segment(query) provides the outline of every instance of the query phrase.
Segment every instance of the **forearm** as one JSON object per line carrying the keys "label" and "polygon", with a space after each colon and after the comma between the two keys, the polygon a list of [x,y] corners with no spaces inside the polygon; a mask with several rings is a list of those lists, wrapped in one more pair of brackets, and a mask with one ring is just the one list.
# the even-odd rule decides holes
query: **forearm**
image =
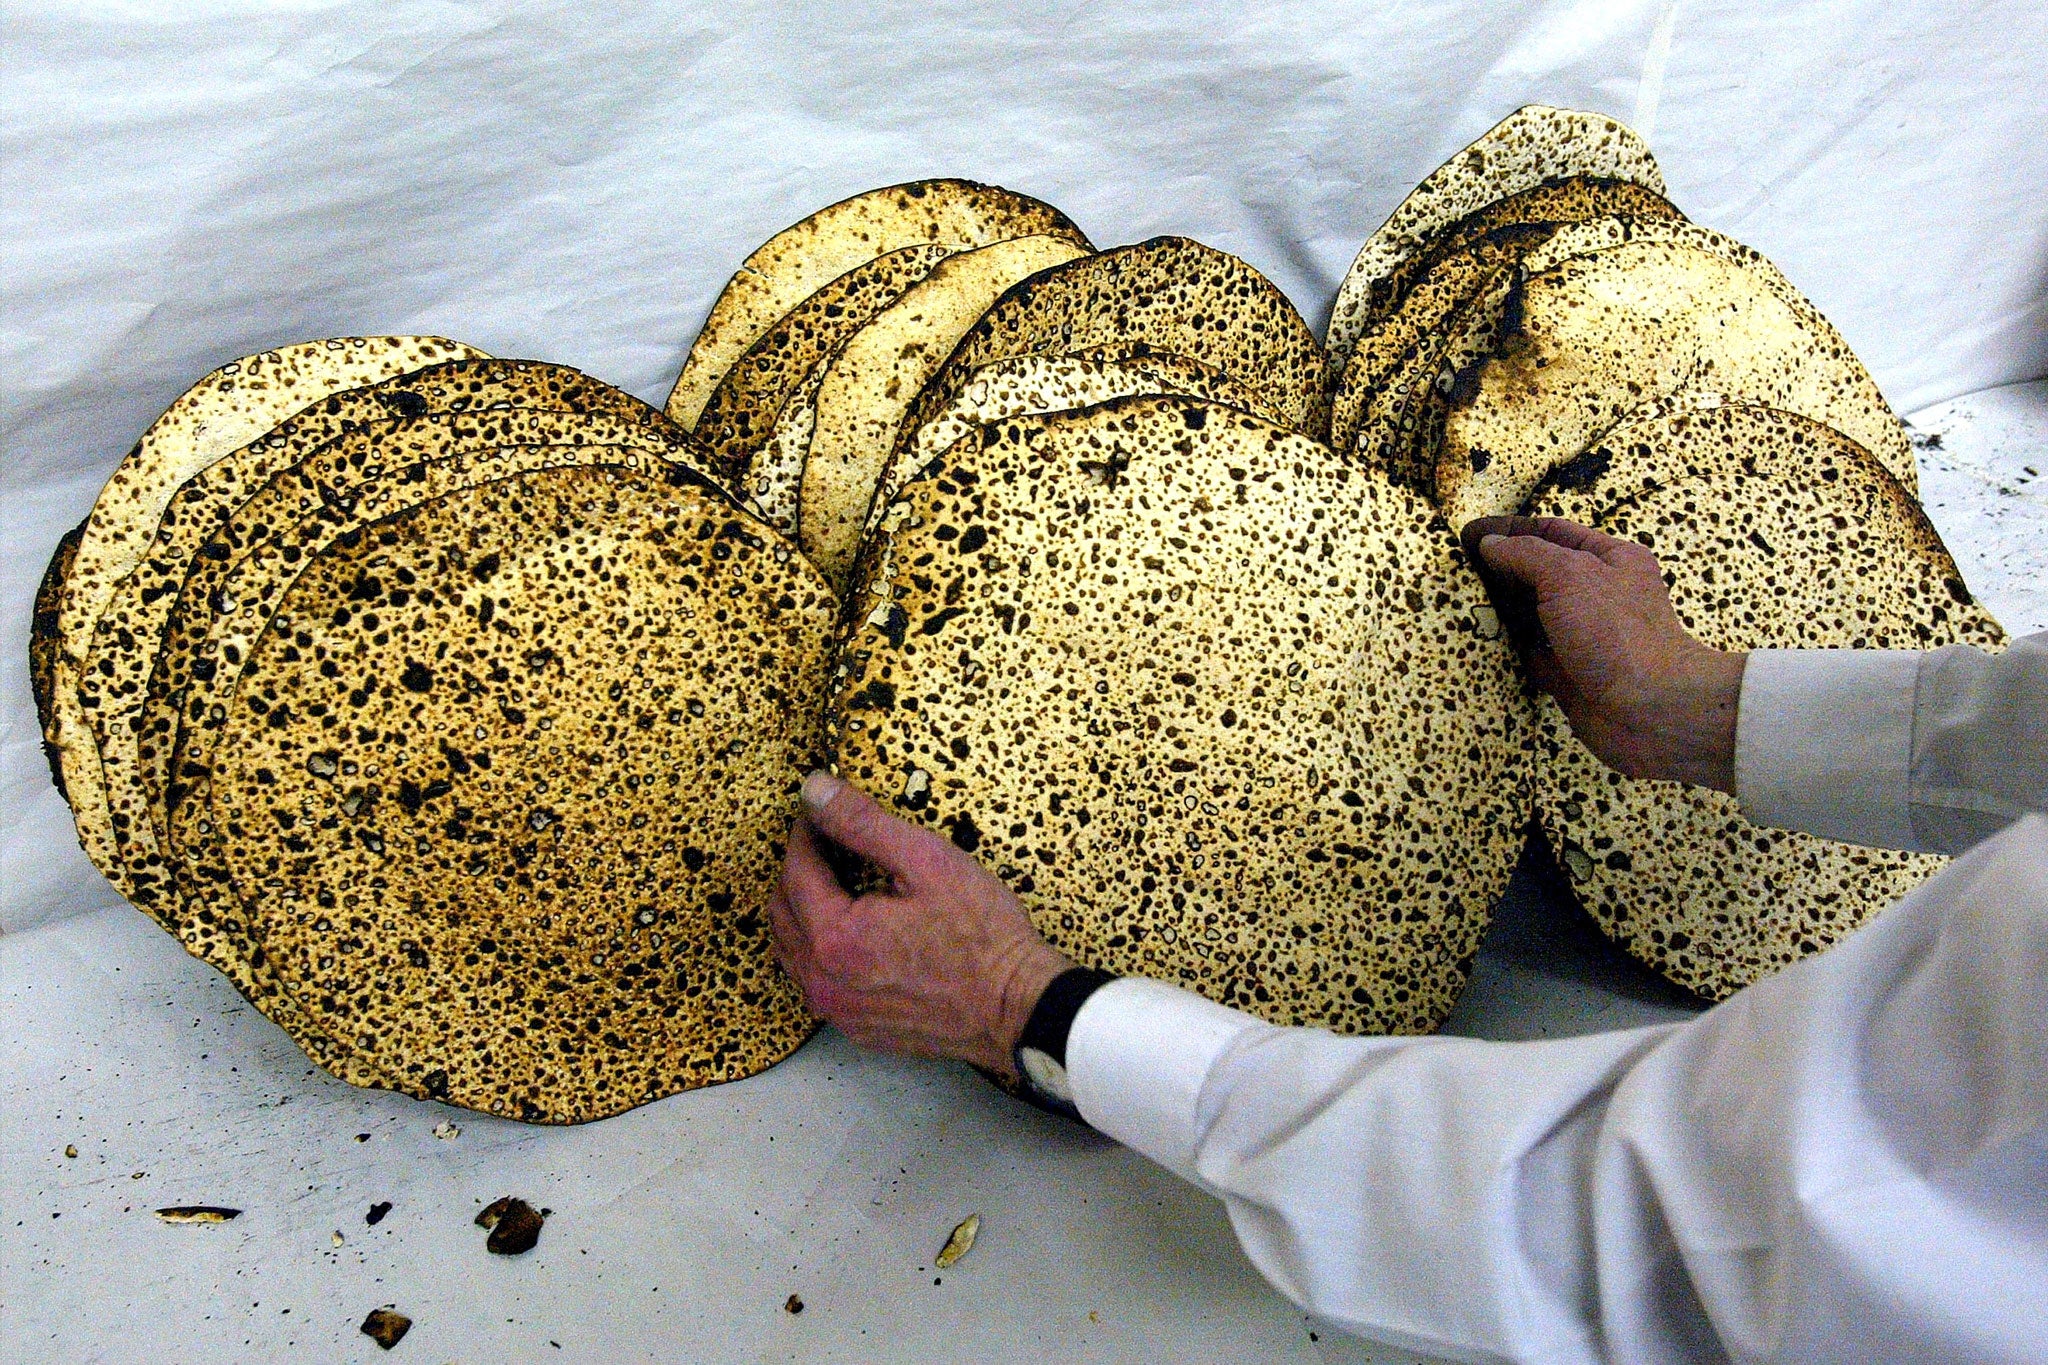
{"label": "forearm", "polygon": [[1589,1284],[1592,1224],[1586,1170],[1611,1088],[1666,1028],[1513,1046],[1446,1038],[1342,1038],[1317,1030],[1277,1028],[1157,983],[1126,981],[1102,989],[1083,1010],[1067,1047],[1079,1108],[1092,1124],[1224,1199],[1246,1254],[1270,1281],[1304,1309],[1373,1339],[1441,1354],[1520,1357],[1541,1341],[1565,1358],[1596,1358],[1594,1327],[1572,1286]]}
{"label": "forearm", "polygon": [[1996,656],[1958,645],[1927,655],[1916,672],[1910,791],[1912,825],[1921,847],[1956,853],[1997,832],[2026,812],[2048,812],[2048,634],[2015,640],[2007,651]]}
{"label": "forearm", "polygon": [[1223,1199],[1248,1257],[1290,1299],[1364,1336],[1455,1357],[1549,1361],[1722,1358],[1793,1362],[2022,1359],[2048,1329],[2048,1254],[2040,1240],[2039,1154],[2048,1135],[2048,919],[2048,823],[2034,817],[1982,846],[1828,953],[1803,961],[1683,1025],[1541,1043],[1343,1037],[1268,1025],[1152,982],[1105,986],[1077,1016],[1066,1055],[1083,1117]]}
{"label": "forearm", "polygon": [[1959,853],[2028,811],[2048,808],[2048,641],[2037,635],[1996,656],[1959,646],[1931,652],[1870,650],[1756,651],[1744,676],[1736,737],[1736,792],[1752,822],[1870,846]]}

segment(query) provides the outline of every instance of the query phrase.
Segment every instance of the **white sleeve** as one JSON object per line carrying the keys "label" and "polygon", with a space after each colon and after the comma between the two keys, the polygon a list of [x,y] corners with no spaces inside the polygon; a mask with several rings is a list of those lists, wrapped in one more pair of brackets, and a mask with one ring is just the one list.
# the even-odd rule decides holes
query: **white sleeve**
{"label": "white sleeve", "polygon": [[2031,816],[1985,843],[1841,944],[1680,1025],[1550,1042],[1494,1043],[1452,1038],[1362,1039],[1271,1026],[1160,983],[1125,979],[1100,989],[1077,1015],[1066,1056],[1078,1107],[1092,1124],[1224,1199],[1241,1244],[1263,1275],[1303,1308],[1384,1343],[1471,1360],[2035,1361],[2048,1332],[2048,820]]}
{"label": "white sleeve", "polygon": [[2048,811],[2048,634],[2020,639],[1998,656],[1960,645],[1933,651],[1837,650],[1752,650],[1744,674],[1737,721],[1736,787],[1745,815],[1754,823],[1877,847],[1960,853],[2028,811]]}

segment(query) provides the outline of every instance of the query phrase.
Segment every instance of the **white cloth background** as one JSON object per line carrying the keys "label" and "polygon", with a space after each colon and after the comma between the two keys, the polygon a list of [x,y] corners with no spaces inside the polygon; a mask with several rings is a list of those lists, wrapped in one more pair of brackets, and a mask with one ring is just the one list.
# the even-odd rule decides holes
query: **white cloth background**
{"label": "white cloth background", "polygon": [[2048,372],[2048,25],[2032,0],[1955,7],[1877,0],[1784,7],[1654,0],[1425,3],[862,3],[645,5],[435,0],[192,0],[178,5],[46,2],[9,4],[0,90],[0,924],[8,931],[110,903],[114,894],[79,855],[37,746],[23,647],[34,586],[52,546],[145,425],[194,378],[230,357],[311,336],[439,331],[498,353],[568,362],[659,402],[712,298],[745,252],[779,227],[849,192],[917,176],[958,175],[999,182],[1060,204],[1102,245],[1175,231],[1238,253],[1272,275],[1317,327],[1356,247],[1415,180],[1514,106],[1533,100],[1608,110],[1649,135],[1681,209],[1764,250],[1838,323],[1900,410]]}

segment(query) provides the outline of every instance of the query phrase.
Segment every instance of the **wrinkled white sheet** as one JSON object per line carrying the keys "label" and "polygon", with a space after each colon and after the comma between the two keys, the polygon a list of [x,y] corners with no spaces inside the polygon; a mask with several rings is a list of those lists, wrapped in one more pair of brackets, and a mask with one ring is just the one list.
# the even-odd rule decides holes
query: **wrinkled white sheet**
{"label": "wrinkled white sheet", "polygon": [[[0,58],[0,928],[12,931],[116,903],[78,851],[36,745],[22,647],[34,585],[52,546],[142,428],[193,378],[233,355],[324,334],[441,330],[496,352],[570,362],[659,402],[710,300],[746,251],[780,226],[848,192],[921,175],[959,174],[1008,184],[1060,203],[1102,244],[1179,231],[1241,254],[1274,276],[1318,327],[1343,266],[1406,189],[1464,141],[1530,99],[1606,109],[1649,133],[1683,209],[1766,250],[1842,327],[1903,411],[2048,371],[2048,159],[2043,26],[2029,0],[1948,15],[1932,4],[1813,4],[1792,15],[1697,3],[1109,4],[615,3],[10,3]],[[583,1129],[526,1129],[326,1081],[224,984],[131,910],[117,909],[7,938],[0,957],[0,1208],[5,1210],[0,1356],[56,1359],[379,1358],[353,1327],[370,1305],[395,1301],[420,1322],[401,1349],[423,1359],[976,1359],[1400,1361],[1306,1328],[1237,1255],[1217,1208],[1132,1155],[1020,1114],[956,1070],[858,1056],[829,1034],[782,1068]],[[1994,408],[1946,403],[1920,429],[1945,436],[1935,521],[1988,547],[1964,568],[1997,611],[2038,615],[2048,556],[2028,544],[2048,391],[2036,385]],[[1677,1016],[1528,915],[1502,918],[1450,1032],[1533,1038]],[[514,1189],[557,1208],[539,1253],[514,1263],[480,1255],[468,1209]],[[983,1242],[939,1287],[921,1267],[952,1220],[979,1209]],[[213,1199],[250,1209],[229,1228],[164,1228],[147,1209]],[[362,1215],[379,1198],[398,1206],[376,1230]]]}
{"label": "wrinkled white sheet", "polygon": [[22,647],[34,585],[51,547],[144,426],[192,379],[231,356],[319,335],[440,331],[500,353],[570,362],[658,402],[711,299],[746,251],[781,225],[849,192],[918,175],[956,174],[1000,182],[1058,202],[1102,244],[1178,231],[1241,254],[1272,275],[1317,326],[1355,248],[1406,190],[1448,153],[1519,103],[1536,100],[1609,110],[1648,133],[1683,210],[1764,250],[1836,320],[1901,410],[2048,372],[2047,29],[2031,0],[1953,8],[1879,1],[1799,7],[1542,0],[1508,3],[934,3],[511,4],[500,0],[194,0],[176,6],[48,1],[8,6],[0,100],[0,781],[0,927],[11,929],[110,903],[113,894],[78,854],[37,746]]}

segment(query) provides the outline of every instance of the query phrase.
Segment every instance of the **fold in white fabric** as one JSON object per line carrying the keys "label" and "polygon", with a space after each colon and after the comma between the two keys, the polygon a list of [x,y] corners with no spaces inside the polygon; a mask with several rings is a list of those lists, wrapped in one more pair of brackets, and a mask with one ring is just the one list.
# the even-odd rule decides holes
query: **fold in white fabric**
{"label": "fold in white fabric", "polygon": [[1736,784],[1743,812],[1754,824],[1800,830],[1835,840],[1887,848],[1916,848],[1909,803],[1913,707],[1920,652],[1879,650],[1757,650],[1750,653],[1744,673],[1737,728]]}
{"label": "fold in white fabric", "polygon": [[1861,650],[1758,650],[1749,654],[1738,715],[1737,785],[1744,812],[1753,822],[1876,847],[1959,854],[2048,799],[2048,634],[2022,638],[1998,656],[1960,645],[1929,652]]}
{"label": "fold in white fabric", "polygon": [[[1123,980],[1097,991],[1074,1022],[1067,1058],[1078,1106],[1092,1124],[1222,1198],[1247,1255],[1302,1308],[1377,1340],[1460,1359],[1534,1361],[2038,1361],[2048,1336],[2048,820],[2032,814],[2014,822],[1846,940],[1684,1024],[1538,1043],[1356,1038],[1272,1026],[1157,982]],[[2017,715],[2048,656],[2038,636],[1996,659],[1829,652],[1826,658],[1754,654],[1745,683],[1738,785],[1752,815],[1808,817],[1834,837],[1929,828],[1915,803],[1941,810],[2048,806],[2048,786],[2023,786],[2045,752],[2040,713]],[[1940,796],[1975,792],[1973,807]]]}
{"label": "fold in white fabric", "polygon": [[2048,788],[2048,633],[2019,639],[2004,653],[1993,657],[1966,647],[1947,647],[1924,656],[1916,673],[1910,790],[1912,825],[1920,848],[1960,853],[2027,811],[2043,809]]}

